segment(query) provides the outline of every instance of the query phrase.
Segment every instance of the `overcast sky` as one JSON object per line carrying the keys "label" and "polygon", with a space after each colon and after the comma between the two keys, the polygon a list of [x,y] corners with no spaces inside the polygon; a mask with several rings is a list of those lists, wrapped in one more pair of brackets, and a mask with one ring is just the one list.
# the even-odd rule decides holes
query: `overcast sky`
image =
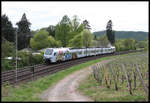
{"label": "overcast sky", "polygon": [[72,19],[73,15],[77,15],[80,20],[80,24],[83,20],[87,19],[89,22],[92,29],[91,32],[104,30],[106,29],[106,25],[109,20],[112,20],[113,24],[113,30],[117,30],[117,31],[121,30],[126,31],[144,31],[148,32],[148,21],[149,23],[148,14],[148,2],[4,2],[3,0],[2,5],[2,14],[6,14],[11,22],[12,22],[13,26],[16,27],[16,22],[20,21],[21,18],[24,12],[25,13],[28,20],[32,23],[31,28],[31,30],[36,30],[44,27],[48,27],[50,25],[56,25],[62,18],[65,14],[69,16],[70,19]]}

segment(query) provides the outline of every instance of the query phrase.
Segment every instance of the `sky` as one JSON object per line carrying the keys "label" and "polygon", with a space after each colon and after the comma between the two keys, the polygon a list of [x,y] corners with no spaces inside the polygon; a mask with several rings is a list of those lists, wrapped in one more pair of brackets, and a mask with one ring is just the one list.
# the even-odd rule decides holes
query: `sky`
{"label": "sky", "polygon": [[20,2],[16,1],[12,2],[3,2],[5,1],[1,2],[2,6],[1,7],[1,15],[6,14],[13,25],[13,27],[17,27],[16,22],[20,21],[22,17],[22,16],[25,12],[27,18],[32,25],[31,25],[30,29],[32,30],[36,30],[44,27],[48,27],[50,25],[55,25],[59,22],[60,22],[63,16],[66,15],[72,20],[73,16],[77,15],[80,20],[80,24],[85,19],[89,21],[89,25],[92,27],[91,32],[99,31],[107,29],[106,28],[107,22],[112,19],[113,26],[113,30],[120,31],[144,31],[148,32],[149,27],[148,24],[149,20],[148,7],[149,6],[148,2],[97,2],[99,1],[91,2],[72,2],[74,1],[68,2],[65,1],[61,2],[52,1],[50,2],[46,1],[40,2]]}

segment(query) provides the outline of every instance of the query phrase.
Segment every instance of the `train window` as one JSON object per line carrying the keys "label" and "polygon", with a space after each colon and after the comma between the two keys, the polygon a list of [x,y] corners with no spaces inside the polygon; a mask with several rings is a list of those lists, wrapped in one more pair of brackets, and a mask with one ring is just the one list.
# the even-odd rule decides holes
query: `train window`
{"label": "train window", "polygon": [[54,56],[56,56],[56,52],[55,51]]}
{"label": "train window", "polygon": [[47,55],[51,55],[53,51],[52,49],[46,49],[45,54]]}

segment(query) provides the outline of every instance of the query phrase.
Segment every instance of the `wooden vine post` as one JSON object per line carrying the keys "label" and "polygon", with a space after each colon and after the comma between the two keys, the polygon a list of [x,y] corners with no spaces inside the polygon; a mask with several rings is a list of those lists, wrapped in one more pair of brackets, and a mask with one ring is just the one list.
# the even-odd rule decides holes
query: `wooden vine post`
{"label": "wooden vine post", "polygon": [[117,92],[118,88],[116,78],[114,72],[112,71],[112,67],[110,65],[110,70],[112,74],[115,84],[115,89]]}
{"label": "wooden vine post", "polygon": [[128,89],[131,95],[132,95],[131,86],[129,82],[129,79],[127,74],[126,71],[124,64],[122,64],[122,68],[126,78],[128,86]]}
{"label": "wooden vine post", "polygon": [[148,92],[149,94],[148,89],[145,84],[143,79],[142,78],[141,74],[137,65],[137,62],[135,65],[136,68],[135,68],[140,80],[140,81],[142,84],[144,88],[144,90],[147,96],[148,96]]}
{"label": "wooden vine post", "polygon": [[104,71],[105,77],[107,88],[110,88],[109,79],[106,68],[105,64],[104,66]]}

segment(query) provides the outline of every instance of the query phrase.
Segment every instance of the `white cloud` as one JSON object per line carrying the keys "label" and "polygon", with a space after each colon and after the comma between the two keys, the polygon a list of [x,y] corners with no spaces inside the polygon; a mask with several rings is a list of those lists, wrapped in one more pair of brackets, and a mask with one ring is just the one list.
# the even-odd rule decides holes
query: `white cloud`
{"label": "white cloud", "polygon": [[148,2],[2,2],[2,14],[6,13],[14,25],[15,27],[15,23],[19,21],[21,18],[24,12],[25,12],[28,20],[32,23],[31,28],[32,29],[38,29],[51,25],[56,25],[62,18],[66,13],[72,20],[73,15],[77,15],[82,22],[85,18],[89,21],[93,31],[105,30],[107,22],[111,19],[114,25],[114,30],[133,30],[148,31]]}

